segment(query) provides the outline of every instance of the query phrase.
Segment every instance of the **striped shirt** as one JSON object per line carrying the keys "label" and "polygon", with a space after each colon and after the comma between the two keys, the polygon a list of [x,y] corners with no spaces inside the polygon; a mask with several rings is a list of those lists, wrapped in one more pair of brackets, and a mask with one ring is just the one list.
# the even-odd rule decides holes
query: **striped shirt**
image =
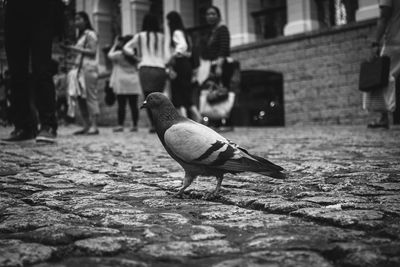
{"label": "striped shirt", "polygon": [[230,57],[230,34],[228,28],[224,25],[222,25],[210,33],[208,39],[203,45],[201,53],[201,58],[209,60],[215,60],[220,57]]}

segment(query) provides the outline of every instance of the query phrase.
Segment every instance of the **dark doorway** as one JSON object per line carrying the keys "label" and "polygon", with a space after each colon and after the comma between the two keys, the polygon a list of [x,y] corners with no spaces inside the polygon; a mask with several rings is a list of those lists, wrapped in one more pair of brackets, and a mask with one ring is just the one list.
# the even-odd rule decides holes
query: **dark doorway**
{"label": "dark doorway", "polygon": [[237,95],[237,99],[234,107],[232,111],[232,121],[235,126],[284,126],[284,110],[283,87],[283,74],[271,71],[255,70],[243,70],[241,73],[241,87],[240,91]]}

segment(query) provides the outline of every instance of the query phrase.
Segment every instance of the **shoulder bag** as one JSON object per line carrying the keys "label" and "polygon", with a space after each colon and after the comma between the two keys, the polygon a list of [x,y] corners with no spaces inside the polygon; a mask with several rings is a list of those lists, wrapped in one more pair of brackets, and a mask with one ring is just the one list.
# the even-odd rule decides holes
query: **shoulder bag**
{"label": "shoulder bag", "polygon": [[378,56],[373,59],[369,61],[365,61],[361,63],[359,77],[359,90],[363,92],[369,92],[386,87],[389,83],[390,61],[390,57],[385,55],[381,56]]}

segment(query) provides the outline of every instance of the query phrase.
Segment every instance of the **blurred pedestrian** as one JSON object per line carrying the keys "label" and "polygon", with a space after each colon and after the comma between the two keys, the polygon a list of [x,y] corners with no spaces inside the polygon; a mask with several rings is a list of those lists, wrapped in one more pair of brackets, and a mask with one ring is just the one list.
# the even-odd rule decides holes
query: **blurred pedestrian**
{"label": "blurred pedestrian", "polygon": [[132,125],[131,132],[139,131],[137,126],[139,114],[138,103],[138,98],[140,94],[140,87],[137,66],[138,60],[134,57],[126,56],[122,51],[123,46],[130,40],[132,39],[132,35],[127,35],[122,37],[117,37],[112,47],[108,53],[108,58],[112,61],[113,65],[110,81],[110,85],[113,89],[117,97],[118,111],[118,127],[113,130],[115,132],[120,132],[124,130],[124,124],[126,112],[126,104],[128,101],[131,112]]}
{"label": "blurred pedestrian", "polygon": [[67,117],[68,104],[67,99],[67,71],[66,67],[62,66],[62,67],[58,66],[57,68],[57,72],[54,76],[53,78],[55,86],[56,94],[56,99],[57,113],[58,121],[66,124],[70,121]]}
{"label": "blurred pedestrian", "polygon": [[368,128],[389,128],[391,114],[396,108],[396,90],[399,90],[400,66],[400,1],[396,0],[379,0],[380,15],[378,19],[377,28],[371,44],[372,49],[371,53],[372,53],[371,57],[375,57],[379,54],[389,56],[391,60],[389,83],[387,87],[363,94],[363,107],[370,112],[379,113],[379,118],[376,120],[368,124]]}
{"label": "blurred pedestrian", "polygon": [[[37,141],[52,142],[56,142],[57,131],[56,106],[54,85],[51,73],[51,64],[52,44],[53,38],[57,33],[57,14],[59,15],[58,9],[62,4],[60,0],[53,1],[43,0],[32,1],[30,0],[14,0],[5,2],[5,47],[9,69],[11,77],[11,94],[10,99],[11,105],[12,121],[14,128],[9,137],[3,140],[13,142],[35,139],[35,136]],[[30,69],[32,76],[32,81],[33,89],[30,88]],[[40,130],[38,135],[38,123],[40,123]],[[37,102],[33,106],[33,98]]]}
{"label": "blurred pedestrian", "polygon": [[[140,58],[140,62],[138,63],[140,84],[145,98],[146,96],[153,92],[163,92],[166,85],[167,76],[165,66],[164,35],[160,31],[160,25],[157,17],[153,14],[146,14],[143,20],[142,31],[134,35],[134,37],[123,47],[123,52],[131,56],[135,55]],[[151,133],[155,133],[153,117],[148,109],[147,112],[151,125],[149,132]]]}
{"label": "blurred pedestrian", "polygon": [[170,32],[170,46],[172,54],[167,64],[170,75],[171,95],[171,100],[177,110],[180,111],[183,107],[187,113],[190,113],[195,121],[201,122],[201,116],[196,106],[193,101],[194,97],[194,89],[192,81],[193,73],[193,68],[191,58],[192,43],[185,30],[181,17],[178,12],[172,11],[167,14],[168,25]]}
{"label": "blurred pedestrian", "polygon": [[[98,66],[96,58],[98,43],[98,37],[91,24],[88,14],[83,11],[81,11],[76,14],[75,21],[75,25],[78,30],[78,40],[75,45],[69,46],[62,46],[67,50],[71,51],[77,55],[75,63],[77,68],[77,72],[76,77],[78,86],[80,91],[77,98],[79,108],[84,124],[82,129],[74,132],[74,135],[95,135],[99,134],[97,123],[98,117],[100,113],[98,98]],[[84,76],[82,80],[80,79],[81,75]]]}
{"label": "blurred pedestrian", "polygon": [[[229,67],[228,59],[230,55],[230,35],[229,30],[226,25],[223,24],[221,14],[219,8],[215,6],[210,6],[206,11],[206,21],[210,27],[206,38],[201,42],[200,61],[200,66],[198,72],[198,77],[197,79],[200,85],[208,79],[216,80],[229,90],[233,71],[233,69]],[[210,125],[215,127],[219,130],[224,131],[233,129],[230,118],[230,117],[219,120],[209,121]]]}

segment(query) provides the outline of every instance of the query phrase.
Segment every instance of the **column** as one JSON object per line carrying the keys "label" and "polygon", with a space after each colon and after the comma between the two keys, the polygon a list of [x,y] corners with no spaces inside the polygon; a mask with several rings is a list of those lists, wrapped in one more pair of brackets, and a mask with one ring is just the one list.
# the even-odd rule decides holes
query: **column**
{"label": "column", "polygon": [[[356,21],[366,20],[368,19],[377,18],[379,15],[379,8],[378,1],[376,0],[359,0],[359,7],[357,11],[356,12]],[[397,1],[399,0],[394,0]]]}
{"label": "column", "polygon": [[122,30],[122,34],[134,34],[141,31],[142,25],[142,21],[145,15],[150,9],[150,1],[146,0],[124,0],[121,2]]}
{"label": "column", "polygon": [[288,22],[284,29],[284,35],[289,35],[311,31],[319,28],[319,23],[317,19],[317,14],[315,5],[314,0],[287,0],[287,14]]}
{"label": "column", "polygon": [[251,17],[249,14],[249,5],[248,0],[232,0],[228,1],[219,1],[224,3],[221,7],[221,14],[224,9],[224,13],[223,17],[230,31],[231,35],[231,46],[235,46],[255,41],[255,36],[254,32],[250,34],[250,29],[249,20]]}

